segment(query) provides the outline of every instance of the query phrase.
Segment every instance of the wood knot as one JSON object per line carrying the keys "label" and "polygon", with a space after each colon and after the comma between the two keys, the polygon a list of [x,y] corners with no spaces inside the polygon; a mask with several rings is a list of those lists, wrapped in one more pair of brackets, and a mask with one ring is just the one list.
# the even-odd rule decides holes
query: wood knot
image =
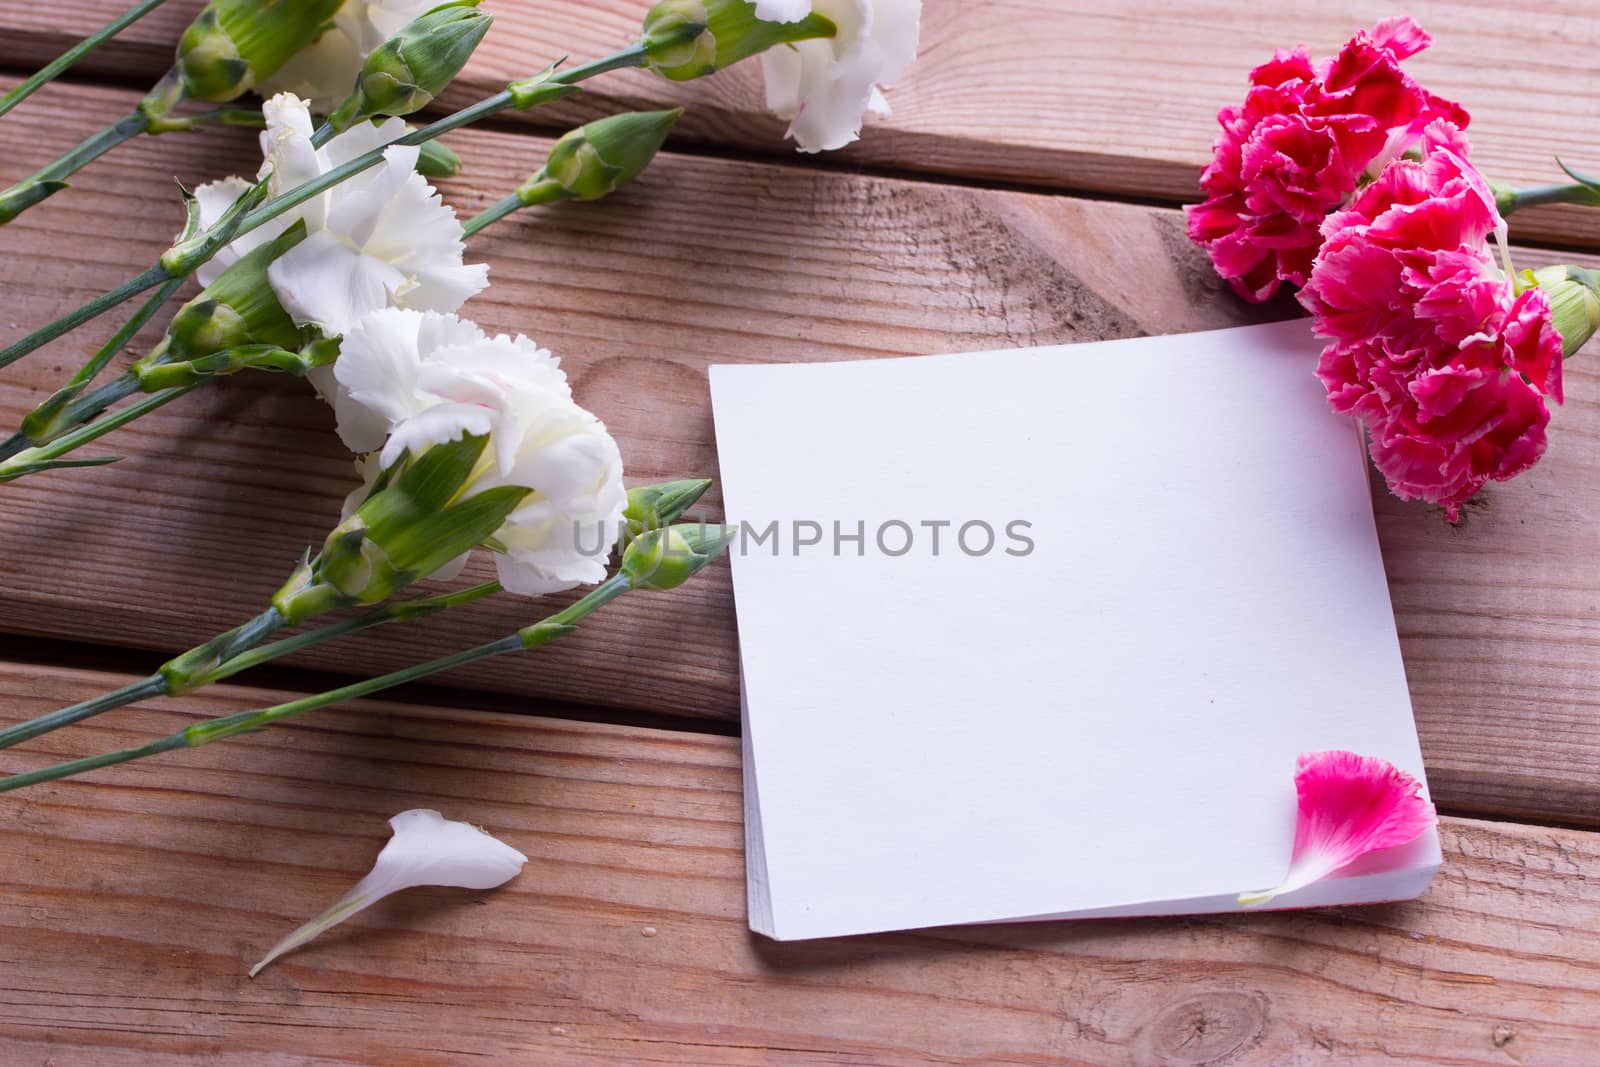
{"label": "wood knot", "polygon": [[1140,1032],[1141,1062],[1164,1067],[1220,1067],[1256,1043],[1262,1034],[1268,1017],[1267,999],[1261,994],[1233,991],[1213,991],[1187,998],[1163,1009]]}

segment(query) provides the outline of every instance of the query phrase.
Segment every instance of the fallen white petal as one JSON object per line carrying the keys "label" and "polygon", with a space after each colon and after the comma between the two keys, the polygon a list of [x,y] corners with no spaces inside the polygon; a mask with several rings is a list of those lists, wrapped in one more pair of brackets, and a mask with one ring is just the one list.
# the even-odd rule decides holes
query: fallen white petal
{"label": "fallen white petal", "polygon": [[389,819],[394,834],[378,856],[371,871],[358,884],[321,914],[286,936],[248,973],[252,977],[281,955],[305,943],[393,892],[419,886],[448,886],[482,890],[501,886],[520,872],[528,857],[468,823],[444,819],[437,811],[415,808]]}

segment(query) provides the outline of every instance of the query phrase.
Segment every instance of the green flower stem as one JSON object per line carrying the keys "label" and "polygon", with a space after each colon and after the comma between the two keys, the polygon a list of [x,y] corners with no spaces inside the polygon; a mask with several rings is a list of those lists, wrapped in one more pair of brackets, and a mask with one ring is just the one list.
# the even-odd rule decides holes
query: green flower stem
{"label": "green flower stem", "polygon": [[476,215],[463,225],[463,236],[469,238],[488,226],[523,208],[551,203],[570,197],[558,183],[551,181],[537,184],[528,193],[511,193]]}
{"label": "green flower stem", "polygon": [[8,223],[30,207],[67,187],[66,179],[113,148],[145,133],[149,127],[149,118],[144,112],[136,110],[93,134],[78,145],[25,179],[0,192],[0,224]]}
{"label": "green flower stem", "polygon": [[[354,159],[270,200],[246,215],[234,238],[245,234],[381,161],[385,149],[379,148]],[[420,145],[512,106],[518,97],[510,90],[504,90],[397,139],[393,145]],[[642,46],[635,45],[606,57],[552,76],[548,82],[560,85],[573,85],[603,73],[622,68],[642,66],[646,60]]]}
{"label": "green flower stem", "polygon": [[1540,186],[1523,190],[1515,190],[1502,187],[1495,187],[1497,205],[1502,215],[1508,215],[1523,208],[1557,204],[1572,204],[1586,206],[1600,206],[1600,188],[1581,182],[1568,184]]}
{"label": "green flower stem", "polygon": [[45,445],[24,449],[0,463],[0,482],[9,481],[30,474],[65,466],[97,465],[112,462],[121,457],[107,457],[84,461],[62,460],[58,458],[89,442],[107,434],[190,391],[194,384],[165,390],[150,395],[143,400],[120,410],[113,415],[83,425]]}
{"label": "green flower stem", "polygon": [[[160,288],[83,366],[64,387],[35,407],[22,421],[21,429],[0,444],[0,462],[31,446],[43,443],[80,424],[132,392],[121,378],[111,388],[103,387],[89,396],[96,399],[87,403],[79,399],[82,391],[126,345],[181,285],[182,280],[173,280]],[[137,378],[124,375],[136,388]]]}
{"label": "green flower stem", "polygon": [[426,617],[500,592],[502,587],[497,580],[449,593],[387,604],[331,624],[265,645],[258,644],[284,626],[283,616],[274,608],[170,661],[215,662],[217,666],[177,681],[175,672],[168,668],[99,696],[0,730],[0,748],[5,748],[107,711],[159,696],[172,695],[176,683],[183,692],[191,692],[288,654],[355,632],[388,623]]}
{"label": "green flower stem", "polygon": [[500,592],[503,587],[497,580],[451,593],[402,601],[383,605],[343,620],[240,653],[223,663],[213,671],[198,678],[194,688],[211,684],[283,656],[345,635],[385,624],[429,616]]}
{"label": "green flower stem", "polygon": [[139,309],[75,375],[69,382],[69,386],[83,386],[93,380],[126,345],[182,284],[182,279],[173,279],[161,286]]}
{"label": "green flower stem", "polygon": [[[221,243],[211,247],[202,246],[182,255],[165,254],[160,262],[128,282],[0,351],[0,369],[121,303],[172,278],[188,276],[221,249]],[[384,149],[378,148],[329,171],[314,180],[267,201],[246,215],[230,240],[236,239],[381,161]],[[506,89],[396,140],[395,144],[417,146],[516,104],[520,96]],[[547,80],[552,85],[570,86],[612,70],[645,65],[645,49],[637,43],[610,56],[550,76]],[[552,96],[533,101],[540,104],[556,97]]]}
{"label": "green flower stem", "polygon": [[172,279],[161,266],[156,265],[115,289],[90,301],[75,311],[58,319],[17,342],[0,352],[0,368],[7,366],[42,346],[132,298]]}
{"label": "green flower stem", "polygon": [[34,92],[60,75],[84,56],[162,4],[166,0],[142,0],[52,61],[0,99],[0,116],[4,115]]}
{"label": "green flower stem", "polygon": [[[109,710],[172,692],[172,680],[167,673],[159,671],[152,675],[96,697],[0,730],[0,748],[6,748],[59,728],[79,722]],[[255,618],[205,643],[185,655],[217,656],[226,659],[237,654],[238,650],[250,648],[282,626],[284,621],[275,609],[270,609]]]}
{"label": "green flower stem", "polygon": [[498,640],[382,676],[260,710],[244,712],[200,722],[167,737],[139,746],[0,778],[0,792],[7,792],[30,785],[50,781],[180,748],[193,748],[221,739],[257,730],[286,718],[364,696],[494,656],[537,648],[571,632],[581,619],[634,587],[626,575],[617,573],[574,604],[542,621]]}

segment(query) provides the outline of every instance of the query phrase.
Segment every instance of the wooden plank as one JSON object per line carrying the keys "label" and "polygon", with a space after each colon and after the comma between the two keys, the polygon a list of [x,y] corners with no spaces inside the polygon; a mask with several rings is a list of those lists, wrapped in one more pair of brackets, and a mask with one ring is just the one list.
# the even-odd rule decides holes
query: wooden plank
{"label": "wooden plank", "polygon": [[[9,1064],[127,1063],[448,1065],[483,1056],[493,1062],[777,1064],[1257,1064],[1342,1063],[1590,1065],[1600,1034],[1600,834],[1446,819],[1444,871],[1420,902],[1238,917],[964,927],[898,935],[780,944],[748,933],[744,918],[738,741],[704,735],[365,703],[258,734],[0,798],[10,830],[0,838],[0,954],[7,972],[0,1024]],[[423,805],[478,823],[531,857],[522,876],[496,893],[420,890],[379,905],[249,981],[245,969],[293,924],[318,911],[367,869],[395,812]],[[230,687],[104,718],[0,754],[0,771],[149,738],[193,720],[279,699],[276,693]],[[97,674],[0,665],[0,717],[17,718],[108,681]]]}
{"label": "wooden plank", "polygon": [[[562,356],[580,397],[618,433],[633,481],[716,473],[705,369],[710,362],[841,358],[954,351],[1202,329],[1235,324],[1257,313],[1222,293],[1171,211],[668,155],[615,200],[527,216],[473,245],[492,265],[493,288],[466,309],[492,330],[527,330]],[[1374,494],[1407,665],[1435,794],[1453,811],[1517,813],[1586,822],[1600,817],[1600,676],[1595,665],[1600,577],[1593,568],[1600,489],[1600,380],[1585,358],[1572,362],[1549,456],[1531,473],[1485,492],[1461,527],[1447,527],[1437,510]],[[0,489],[0,631],[176,652],[258,610],[305,546],[325,533],[354,477],[325,410],[296,383],[262,376],[219,383],[104,442],[130,456],[113,467],[28,479]],[[531,698],[736,719],[736,648],[726,567],[720,565],[674,595],[630,598],[539,658],[474,668],[450,683]],[[190,183],[248,165],[248,137],[238,133],[141,144],[0,233],[0,282],[8,298],[0,338],[11,337],[118,281],[162,247],[176,223],[152,198],[173,171]],[[507,598],[409,627],[387,629],[293,660],[302,666],[378,672],[501,634],[547,611]],[[451,197],[471,208],[490,202],[537,159],[544,143],[503,133],[461,136],[471,176],[451,185]],[[0,419],[8,427],[95,342],[91,330],[0,373]],[[75,134],[72,127],[18,114],[16,152],[44,156]],[[56,106],[101,100],[103,90],[55,89]]]}
{"label": "wooden plank", "polygon": [[[894,115],[836,159],[855,164],[1168,200],[1196,198],[1198,170],[1208,158],[1218,108],[1241,100],[1248,70],[1282,47],[1305,41],[1317,55],[1329,55],[1354,32],[1396,12],[1378,0],[1332,5],[1223,4],[1210,0],[1107,6],[1082,0],[928,0],[920,62],[892,95]],[[1517,186],[1563,181],[1554,156],[1595,172],[1600,166],[1589,132],[1600,84],[1592,57],[1600,47],[1600,23],[1579,0],[1530,5],[1504,0],[1420,0],[1407,8],[1437,39],[1434,48],[1406,63],[1424,85],[1469,107],[1479,164],[1494,178]],[[491,4],[498,23],[445,103],[456,107],[565,54],[584,59],[608,53],[636,36],[645,0],[571,0],[536,4]],[[759,69],[749,63],[710,80],[677,86],[637,71],[608,77],[572,102],[531,116],[536,124],[584,118],[623,107],[677,102],[692,105],[681,134],[705,143],[781,155],[783,125],[764,114]],[[47,6],[7,0],[0,4],[0,55],[17,70],[34,68],[123,8],[124,0],[72,0]],[[169,64],[172,44],[199,0],[176,0],[84,64],[86,73],[152,80]],[[1600,241],[1600,215],[1567,208],[1528,212],[1513,223],[1519,238],[1591,246]]]}

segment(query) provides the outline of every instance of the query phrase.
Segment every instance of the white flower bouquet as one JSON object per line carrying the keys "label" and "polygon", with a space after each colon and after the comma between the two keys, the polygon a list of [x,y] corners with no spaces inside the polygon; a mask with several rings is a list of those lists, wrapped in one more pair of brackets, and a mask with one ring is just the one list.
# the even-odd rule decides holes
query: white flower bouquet
{"label": "white flower bouquet", "polygon": [[[431,184],[462,166],[437,138],[502,111],[546,106],[612,70],[642,67],[672,81],[700,78],[759,54],[771,104],[802,152],[837,148],[858,137],[864,113],[885,108],[882,92],[914,58],[920,3],[910,0],[669,0],[643,12],[639,38],[608,57],[573,66],[557,63],[417,128],[405,119],[432,105],[468,61],[493,21],[475,0],[211,0],[180,37],[173,67],[131,113],[0,195],[0,226],[65,190],[76,170],[128,140],[220,123],[259,126],[262,162],[253,177],[221,177],[182,194],[183,229],[160,259],[119,286],[0,351],[0,369],[137,297],[143,301],[108,341],[0,441],[0,485],[21,478],[71,478],[73,469],[118,460],[82,450],[155,409],[233,374],[269,372],[304,377],[332,409],[361,476],[337,525],[290,570],[278,592],[250,620],[166,662],[144,680],[0,730],[1,748],[153,696],[186,693],[308,646],[371,627],[427,617],[493,594],[532,598],[587,585],[584,596],[495,641],[281,705],[200,723],[153,743],[0,778],[0,792],[170,750],[207,743],[486,657],[535,649],[572,631],[587,615],[628,592],[672,590],[714,560],[729,540],[725,528],[680,520],[710,484],[698,477],[626,489],[621,450],[600,419],[577,403],[558,358],[526,336],[488,335],[462,312],[490,283],[490,264],[471,262],[470,238],[513,212],[561,201],[597,201],[641,175],[661,147],[682,109],[612,114],[567,132],[528,179],[464,222]],[[145,0],[1,99],[0,116],[161,1]],[[408,591],[423,579],[451,579],[477,550],[493,554],[497,580],[436,596]],[[192,276],[201,290],[171,314],[159,341],[114,374],[111,365]],[[478,841],[430,813],[408,813],[404,826],[447,827],[405,841]],[[498,882],[515,873],[514,851],[486,845]]]}

